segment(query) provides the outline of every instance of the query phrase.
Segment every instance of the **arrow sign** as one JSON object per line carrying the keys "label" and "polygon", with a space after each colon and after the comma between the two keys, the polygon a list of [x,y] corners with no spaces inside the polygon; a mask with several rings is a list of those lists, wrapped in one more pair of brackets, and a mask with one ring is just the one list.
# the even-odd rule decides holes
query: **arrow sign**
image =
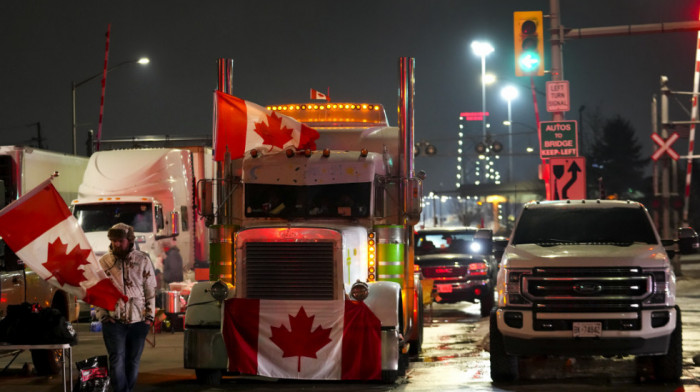
{"label": "arrow sign", "polygon": [[666,139],[663,139],[660,135],[656,133],[652,133],[651,136],[652,140],[660,147],[650,156],[655,162],[666,152],[672,159],[677,160],[680,158],[679,154],[671,147],[674,142],[679,138],[679,133],[675,132]]}
{"label": "arrow sign", "polygon": [[570,173],[570,180],[566,183],[562,189],[562,196],[561,194],[562,199],[569,199],[568,192],[569,188],[577,182],[578,173],[582,171],[574,160],[567,171]]}
{"label": "arrow sign", "polygon": [[561,200],[586,199],[586,179],[585,168],[586,166],[584,157],[573,157],[569,158],[550,158],[550,194],[553,200]]}

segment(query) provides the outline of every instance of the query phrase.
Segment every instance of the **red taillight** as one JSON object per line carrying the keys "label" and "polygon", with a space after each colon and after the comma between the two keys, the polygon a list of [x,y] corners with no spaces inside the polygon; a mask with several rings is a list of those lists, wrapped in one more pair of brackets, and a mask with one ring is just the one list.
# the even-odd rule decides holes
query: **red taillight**
{"label": "red taillight", "polygon": [[469,275],[487,275],[488,271],[487,265],[484,263],[478,262],[480,263],[475,263],[469,264],[468,271],[469,271]]}

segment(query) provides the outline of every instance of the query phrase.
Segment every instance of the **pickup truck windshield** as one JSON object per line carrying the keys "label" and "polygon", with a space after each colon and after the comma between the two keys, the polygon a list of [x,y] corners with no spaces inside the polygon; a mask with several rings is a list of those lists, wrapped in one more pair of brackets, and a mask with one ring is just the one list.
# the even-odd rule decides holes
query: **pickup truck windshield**
{"label": "pickup truck windshield", "polygon": [[657,240],[651,223],[643,209],[623,208],[586,208],[566,207],[564,208],[531,208],[523,211],[514,233],[512,243],[514,245],[535,243],[545,245],[591,243],[626,245],[636,243],[656,244]]}
{"label": "pickup truck windshield", "polygon": [[245,184],[245,213],[247,217],[270,217],[319,219],[324,218],[359,218],[369,216],[371,189],[371,183],[353,183],[303,186],[259,184]]}

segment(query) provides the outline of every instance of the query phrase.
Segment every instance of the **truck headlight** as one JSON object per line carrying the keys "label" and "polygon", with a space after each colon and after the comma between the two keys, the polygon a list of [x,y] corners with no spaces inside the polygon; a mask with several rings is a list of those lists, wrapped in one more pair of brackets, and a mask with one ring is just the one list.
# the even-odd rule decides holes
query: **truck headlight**
{"label": "truck headlight", "polygon": [[530,272],[527,270],[506,270],[505,281],[505,306],[530,306],[531,302],[522,295],[522,276]]}
{"label": "truck headlight", "polygon": [[350,297],[358,301],[363,301],[367,298],[369,293],[369,289],[367,283],[358,280],[358,281],[353,284],[350,291]]}
{"label": "truck headlight", "polygon": [[225,300],[228,294],[228,286],[223,281],[219,280],[217,282],[213,283],[210,290],[210,294],[214,299],[220,303]]}

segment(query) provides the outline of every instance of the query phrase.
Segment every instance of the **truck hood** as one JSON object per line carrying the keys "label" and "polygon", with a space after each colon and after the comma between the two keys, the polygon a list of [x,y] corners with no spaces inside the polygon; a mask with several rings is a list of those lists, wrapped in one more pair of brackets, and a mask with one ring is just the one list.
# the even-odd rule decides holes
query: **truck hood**
{"label": "truck hood", "polygon": [[630,246],[598,245],[585,244],[549,246],[541,246],[534,244],[522,244],[516,246],[508,245],[502,260],[505,267],[512,268],[557,267],[575,267],[579,266],[592,267],[616,267],[623,266],[636,267],[665,267],[669,265],[668,257],[663,247],[659,245],[641,244],[634,244]]}

